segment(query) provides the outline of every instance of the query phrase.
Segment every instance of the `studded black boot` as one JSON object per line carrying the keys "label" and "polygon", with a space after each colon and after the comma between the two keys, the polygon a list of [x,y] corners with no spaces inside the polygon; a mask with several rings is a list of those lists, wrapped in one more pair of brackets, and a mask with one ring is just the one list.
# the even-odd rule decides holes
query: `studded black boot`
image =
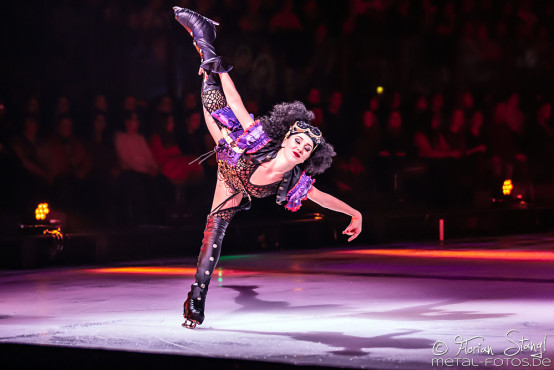
{"label": "studded black boot", "polygon": [[214,45],[216,37],[216,26],[220,24],[191,10],[175,6],[174,9],[176,20],[185,27],[193,38],[193,42],[201,57],[201,68],[208,72],[223,73],[231,70],[232,66],[224,61],[222,57],[218,56],[215,50]]}
{"label": "studded black boot", "polygon": [[229,224],[230,219],[225,219],[216,215],[210,215],[207,220],[197,265],[197,271],[195,277],[195,282],[192,286],[184,305],[184,315],[185,321],[182,326],[192,329],[203,322],[205,317],[204,312],[206,296],[211,278],[218,261],[221,251],[221,246],[225,233],[226,229]]}

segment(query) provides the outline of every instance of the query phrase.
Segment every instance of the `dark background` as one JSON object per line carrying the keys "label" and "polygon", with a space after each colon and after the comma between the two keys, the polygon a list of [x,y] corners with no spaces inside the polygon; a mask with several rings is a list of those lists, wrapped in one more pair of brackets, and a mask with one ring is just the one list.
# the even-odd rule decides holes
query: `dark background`
{"label": "dark background", "polygon": [[[535,210],[535,221],[550,230],[551,222],[537,217],[537,210],[552,208],[553,125],[550,111],[553,100],[554,57],[551,26],[554,22],[554,1],[467,0],[445,1],[420,0],[282,1],[144,1],[12,1],[1,6],[2,81],[0,85],[2,177],[6,190],[2,192],[2,209],[16,215],[31,214],[37,201],[46,201],[69,215],[67,223],[77,230],[99,227],[114,228],[147,224],[180,225],[192,216],[203,219],[209,207],[215,176],[215,162],[205,162],[203,180],[177,183],[160,172],[155,176],[144,176],[144,188],[133,189],[118,166],[118,156],[98,158],[93,149],[93,121],[100,112],[107,122],[104,138],[105,150],[113,152],[113,133],[125,130],[125,99],[136,100],[131,110],[138,114],[141,134],[151,144],[158,116],[172,114],[176,125],[170,141],[185,155],[197,156],[211,148],[203,126],[193,136],[186,130],[193,114],[200,112],[200,77],[196,75],[199,59],[189,35],[173,18],[172,5],[187,6],[219,22],[217,49],[236,66],[231,73],[248,109],[256,115],[265,114],[279,101],[301,100],[316,113],[316,122],[338,152],[333,168],[318,178],[317,185],[354,205],[368,215],[368,220],[401,212],[429,218],[429,214],[490,211],[496,208]],[[71,118],[73,132],[65,142],[80,147],[87,171],[48,172],[57,164],[44,161],[45,156],[31,154],[52,151],[61,118]],[[49,176],[30,174],[15,146],[29,116],[38,123],[39,132],[30,155]],[[260,202],[252,217],[285,217],[268,199]],[[515,186],[512,195],[502,196],[502,182],[510,178]],[[303,215],[322,210],[307,204],[299,214]],[[99,95],[105,97],[106,108],[93,104]],[[143,210],[132,209],[137,199],[146,203]],[[132,190],[138,198],[129,200],[124,196]],[[480,119],[482,123],[472,135],[472,125]]]}

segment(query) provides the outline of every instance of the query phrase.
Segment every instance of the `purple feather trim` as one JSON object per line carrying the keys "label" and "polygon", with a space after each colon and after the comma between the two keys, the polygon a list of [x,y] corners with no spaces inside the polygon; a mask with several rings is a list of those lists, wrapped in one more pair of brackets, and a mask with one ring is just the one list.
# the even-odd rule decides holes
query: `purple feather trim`
{"label": "purple feather trim", "polygon": [[254,153],[264,147],[271,140],[268,135],[264,132],[261,124],[259,121],[255,121],[245,132],[241,128],[229,133],[229,138],[235,143],[234,147],[230,146],[228,142],[224,139],[220,139],[216,150],[217,152],[217,159],[227,161],[230,165],[235,165],[244,151],[248,154]]}
{"label": "purple feather trim", "polygon": [[285,209],[295,212],[302,206],[301,202],[307,198],[309,192],[312,188],[314,181],[311,177],[307,175],[303,172],[300,178],[296,184],[291,188],[287,194],[287,204],[285,205]]}
{"label": "purple feather trim", "polygon": [[270,142],[271,140],[268,135],[264,131],[260,122],[256,121],[254,125],[250,126],[246,132],[237,140],[237,147],[246,149],[246,153],[250,154],[256,152],[262,148]]}
{"label": "purple feather trim", "polygon": [[[218,121],[224,126],[232,131],[237,130],[243,130],[238,119],[235,115],[231,108],[227,106],[227,107],[222,108],[211,113],[212,117]],[[251,113],[250,115],[253,121],[254,117]]]}

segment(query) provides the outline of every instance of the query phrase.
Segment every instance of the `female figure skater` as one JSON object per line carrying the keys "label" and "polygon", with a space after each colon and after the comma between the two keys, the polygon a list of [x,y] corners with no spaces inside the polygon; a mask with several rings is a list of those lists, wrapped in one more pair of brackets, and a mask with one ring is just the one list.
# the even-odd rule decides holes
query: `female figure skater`
{"label": "female figure skater", "polygon": [[350,225],[342,232],[350,236],[348,242],[357,237],[362,229],[362,216],[360,212],[338,199],[315,188],[311,176],[322,172],[330,166],[335,153],[332,146],[325,141],[319,129],[308,124],[315,116],[299,102],[277,104],[269,114],[256,120],[247,112],[228,72],[233,68],[224,62],[215,52],[213,45],[216,35],[215,27],[217,23],[188,9],[174,7],[175,17],[191,34],[202,61],[199,72],[203,77],[201,94],[205,119],[208,129],[217,145],[214,150],[218,161],[218,177],[211,211],[208,215],[194,282],[184,304],[184,327],[192,329],[203,322],[206,296],[211,277],[218,261],[225,231],[235,213],[241,210],[249,210],[252,197],[266,197],[275,194],[278,205],[285,202],[285,209],[296,211],[301,205],[301,201],[307,198],[326,208],[352,216]]}

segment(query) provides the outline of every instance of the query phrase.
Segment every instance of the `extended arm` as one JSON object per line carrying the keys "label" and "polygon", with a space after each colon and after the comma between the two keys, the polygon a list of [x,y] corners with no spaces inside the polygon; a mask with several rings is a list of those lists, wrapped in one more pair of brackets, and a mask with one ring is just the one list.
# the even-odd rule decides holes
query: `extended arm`
{"label": "extended arm", "polygon": [[362,214],[358,211],[339,199],[314,187],[313,187],[308,194],[308,198],[323,207],[334,211],[346,214],[352,217],[350,224],[343,232],[343,234],[352,235],[348,240],[349,242],[357,237],[362,232]]}

